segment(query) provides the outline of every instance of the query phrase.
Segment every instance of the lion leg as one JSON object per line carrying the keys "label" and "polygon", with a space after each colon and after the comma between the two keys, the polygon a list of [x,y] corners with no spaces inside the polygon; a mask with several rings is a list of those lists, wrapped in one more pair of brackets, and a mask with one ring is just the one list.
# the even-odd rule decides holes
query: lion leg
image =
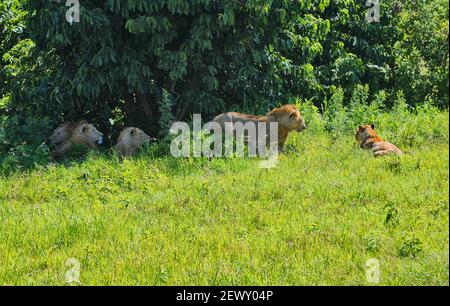
{"label": "lion leg", "polygon": [[392,151],[388,150],[381,150],[374,152],[374,156],[376,157],[383,156],[393,153]]}

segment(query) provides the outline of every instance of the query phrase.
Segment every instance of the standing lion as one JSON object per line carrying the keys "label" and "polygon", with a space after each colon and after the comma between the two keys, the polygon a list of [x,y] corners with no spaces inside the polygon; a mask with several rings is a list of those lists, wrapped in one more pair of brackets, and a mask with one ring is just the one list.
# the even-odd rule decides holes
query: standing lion
{"label": "standing lion", "polygon": [[[265,116],[258,116],[232,112],[223,113],[215,117],[212,121],[219,123],[222,129],[225,130],[225,123],[230,122],[234,124],[239,122],[245,125],[246,123],[251,122],[257,124],[264,121],[267,125],[267,129],[265,137],[269,137],[270,131],[270,123],[274,122],[278,123],[278,147],[279,151],[284,151],[287,139],[290,132],[295,130],[300,132],[307,128],[306,124],[299,111],[295,105],[286,105],[274,109]],[[266,141],[267,146],[270,141]]]}
{"label": "standing lion", "polygon": [[128,127],[123,130],[120,134],[116,144],[113,149],[118,153],[120,157],[128,157],[133,155],[144,145],[148,145],[151,140],[155,140],[155,138],[152,138],[146,134],[138,128],[134,127]]}
{"label": "standing lion", "polygon": [[99,145],[103,143],[103,134],[96,129],[93,125],[85,121],[81,121],[77,123],[65,123],[60,126],[55,130],[50,138],[50,143],[57,147],[53,152],[54,156],[61,157],[65,155],[72,149],[74,145],[79,145],[85,147],[89,149],[96,149]]}

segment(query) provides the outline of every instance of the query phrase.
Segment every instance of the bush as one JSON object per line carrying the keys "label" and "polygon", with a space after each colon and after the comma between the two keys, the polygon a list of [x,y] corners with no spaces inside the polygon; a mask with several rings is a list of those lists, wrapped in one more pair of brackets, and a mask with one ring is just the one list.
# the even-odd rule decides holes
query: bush
{"label": "bush", "polygon": [[417,238],[413,237],[411,238],[407,238],[402,244],[399,250],[399,255],[400,257],[411,258],[416,258],[423,251],[422,244],[422,242]]}
{"label": "bush", "polygon": [[344,93],[342,89],[338,88],[333,94],[329,100],[325,100],[323,107],[323,117],[325,130],[329,132],[336,137],[345,132],[345,131],[349,125],[348,122],[348,115],[346,109],[343,104],[344,100]]}
{"label": "bush", "polygon": [[172,98],[169,93],[166,89],[163,89],[162,93],[162,97],[160,101],[159,102],[159,114],[160,112],[159,127],[160,128],[159,135],[162,136],[166,136],[169,131],[171,125],[174,121],[174,118],[172,114],[173,102]]}
{"label": "bush", "polygon": [[0,118],[0,173],[8,172],[17,169],[25,169],[33,167],[37,164],[43,164],[51,161],[51,156],[48,148],[45,142],[52,130],[50,121],[44,119],[22,118],[16,116]]}
{"label": "bush", "polygon": [[[431,143],[448,143],[449,139],[448,128],[449,124],[448,111],[442,111],[428,102],[416,107],[410,107],[401,91],[397,93],[392,103],[393,107],[390,111],[385,111],[382,105],[390,98],[385,91],[380,91],[372,97],[369,95],[370,89],[367,85],[361,85],[356,87],[348,103],[344,102],[344,91],[340,88],[335,89],[331,98],[323,103],[321,111],[311,100],[298,98],[295,102],[300,110],[308,127],[307,133],[329,133],[333,139],[352,139],[357,125],[374,123],[376,131],[382,138],[395,144],[402,149],[408,149]],[[0,122],[0,171],[7,172],[17,169],[26,169],[38,164],[44,164],[50,161],[51,157],[45,141],[52,132],[52,126],[50,120],[42,119],[22,118],[18,116],[4,117]],[[154,158],[170,155],[170,143],[174,136],[165,134],[161,140],[145,149],[145,155]],[[174,118],[168,116],[159,122],[163,130],[167,131],[169,124]],[[170,96],[166,93],[159,109],[164,110],[170,106]],[[80,150],[70,155],[71,159],[82,160],[85,151]]]}
{"label": "bush", "polygon": [[315,133],[319,133],[324,131],[324,127],[322,117],[320,114],[319,110],[312,102],[312,100],[305,100],[302,102],[301,100],[297,100],[296,104],[302,115],[307,125],[309,133],[310,132]]}
{"label": "bush", "polygon": [[371,99],[368,94],[370,91],[367,85],[358,85],[353,93],[348,107],[344,107],[344,92],[341,88],[337,88],[329,100],[324,102],[322,119],[325,130],[330,133],[335,139],[346,135],[353,134],[358,125],[367,124],[375,124],[375,128],[382,138],[401,146],[412,147],[422,145],[428,142],[439,143],[448,143],[449,139],[448,128],[449,122],[448,115],[448,111],[442,111],[428,102],[422,104],[415,107],[409,106],[402,91],[397,92],[389,112],[384,109],[383,104],[388,100],[388,96],[385,91],[380,91]]}

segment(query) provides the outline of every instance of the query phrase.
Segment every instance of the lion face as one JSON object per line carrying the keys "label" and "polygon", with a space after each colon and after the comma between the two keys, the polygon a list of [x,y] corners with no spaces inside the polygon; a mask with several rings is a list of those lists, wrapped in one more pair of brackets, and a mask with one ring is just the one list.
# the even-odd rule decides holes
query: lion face
{"label": "lion face", "polygon": [[51,145],[58,145],[64,142],[70,138],[70,136],[71,132],[69,128],[69,124],[63,124],[55,130],[50,138],[50,141]]}
{"label": "lion face", "polygon": [[139,146],[146,145],[148,145],[151,139],[150,137],[141,130],[137,128],[131,128],[129,132],[129,136],[132,141],[132,143],[134,143]]}
{"label": "lion face", "polygon": [[292,126],[292,129],[297,131],[300,132],[306,129],[307,127],[305,122],[298,109],[290,114],[290,119],[292,123],[291,128]]}
{"label": "lion face", "polygon": [[306,129],[307,127],[305,122],[299,111],[295,106],[291,105],[288,105],[281,108],[283,112],[279,122],[281,126],[286,128],[290,131],[296,130],[296,131],[300,132]]}
{"label": "lion face", "polygon": [[84,123],[78,127],[74,133],[75,133],[78,139],[85,143],[92,143],[100,145],[103,143],[103,134],[96,129],[92,124]]}
{"label": "lion face", "polygon": [[151,140],[155,140],[146,134],[141,130],[138,128],[132,127],[128,127],[123,130],[120,134],[117,145],[126,147],[132,149],[138,148],[139,147],[143,145],[148,145]]}
{"label": "lion face", "polygon": [[117,143],[114,148],[122,156],[130,156],[136,153],[138,149],[144,145],[148,145],[151,140],[157,140],[154,138],[152,138],[146,134],[138,128],[132,127],[128,127],[123,130],[120,134]]}
{"label": "lion face", "polygon": [[363,142],[367,139],[376,135],[374,128],[374,124],[370,124],[372,125],[362,125],[358,126],[355,136],[355,139],[359,142]]}

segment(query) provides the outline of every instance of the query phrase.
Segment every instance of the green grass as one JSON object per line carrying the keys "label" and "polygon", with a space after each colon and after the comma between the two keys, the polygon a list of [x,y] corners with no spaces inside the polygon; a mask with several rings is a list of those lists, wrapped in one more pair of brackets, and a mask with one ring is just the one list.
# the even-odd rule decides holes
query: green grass
{"label": "green grass", "polygon": [[151,158],[150,153],[122,162],[104,155],[93,154],[84,162],[68,166],[51,165],[0,179],[0,285],[65,285],[66,263],[69,258],[75,258],[81,263],[80,282],[85,285],[367,285],[365,264],[368,259],[375,258],[381,263],[381,285],[448,285],[449,223],[449,143],[437,143],[414,148],[414,154],[401,157],[375,158],[355,145],[351,135],[335,142],[325,133],[304,132],[290,138],[290,150],[280,157],[278,166],[273,169],[259,169],[257,159],[197,159]]}

